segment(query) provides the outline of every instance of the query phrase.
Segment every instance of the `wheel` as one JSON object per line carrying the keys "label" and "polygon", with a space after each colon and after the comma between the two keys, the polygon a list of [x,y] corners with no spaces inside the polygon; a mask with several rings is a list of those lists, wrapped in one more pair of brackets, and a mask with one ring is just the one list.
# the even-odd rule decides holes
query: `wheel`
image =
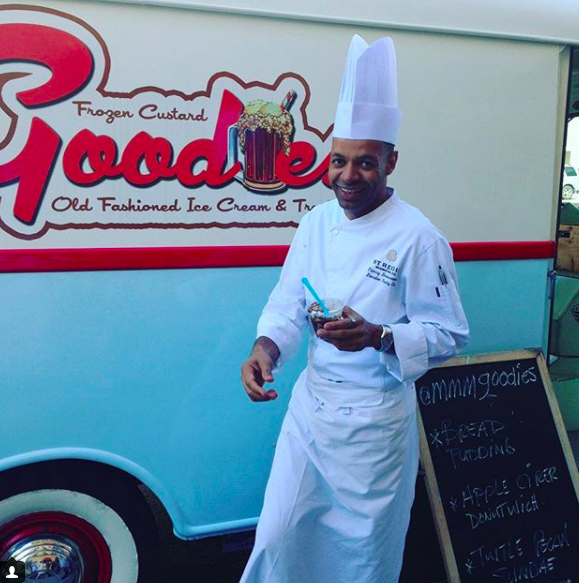
{"label": "wheel", "polygon": [[[158,547],[156,527],[148,505],[136,486],[116,477],[107,476],[104,481],[101,473],[82,471],[63,475],[53,471],[48,474],[44,468],[35,473],[26,467],[27,480],[14,480],[0,476],[0,561],[11,559],[24,562],[26,566],[26,582],[47,580],[68,583],[155,583]],[[4,488],[5,483],[18,484],[12,487]]]}
{"label": "wheel", "polygon": [[568,184],[563,186],[562,191],[562,198],[564,199],[568,199],[572,198],[575,192],[575,190],[573,186]]}

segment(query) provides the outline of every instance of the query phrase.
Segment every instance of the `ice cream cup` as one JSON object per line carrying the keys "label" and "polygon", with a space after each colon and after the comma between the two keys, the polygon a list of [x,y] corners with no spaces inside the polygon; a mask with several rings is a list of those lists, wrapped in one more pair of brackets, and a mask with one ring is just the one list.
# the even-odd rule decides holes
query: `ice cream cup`
{"label": "ice cream cup", "polygon": [[321,298],[329,313],[325,315],[321,308],[317,302],[312,303],[308,308],[307,312],[315,334],[326,322],[343,319],[343,315],[344,303],[340,300],[336,298]]}

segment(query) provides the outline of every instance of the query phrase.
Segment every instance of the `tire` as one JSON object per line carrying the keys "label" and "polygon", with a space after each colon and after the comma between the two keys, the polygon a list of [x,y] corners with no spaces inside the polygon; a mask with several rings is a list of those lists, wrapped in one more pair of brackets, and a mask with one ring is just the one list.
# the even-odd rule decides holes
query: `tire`
{"label": "tire", "polygon": [[[42,464],[0,475],[0,560],[7,561],[10,557],[26,562],[27,581],[40,581],[51,573],[65,583],[157,583],[158,540],[156,526],[149,507],[136,485],[116,475],[83,467],[73,472],[69,468],[63,473],[53,465]],[[39,563],[39,555],[45,558]]]}
{"label": "tire", "polygon": [[575,190],[573,186],[568,184],[563,186],[562,191],[562,198],[564,199],[568,199],[572,198],[575,192]]}

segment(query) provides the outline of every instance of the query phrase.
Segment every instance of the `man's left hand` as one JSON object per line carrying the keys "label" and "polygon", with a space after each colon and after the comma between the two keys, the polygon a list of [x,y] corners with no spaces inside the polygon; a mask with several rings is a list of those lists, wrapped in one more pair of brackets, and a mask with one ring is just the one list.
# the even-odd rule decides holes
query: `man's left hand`
{"label": "man's left hand", "polygon": [[344,351],[359,351],[368,347],[374,347],[377,351],[380,347],[380,339],[382,332],[382,327],[366,321],[363,317],[347,305],[343,310],[343,319],[327,322],[324,327],[319,329],[317,333],[318,337],[332,344],[338,349]]}

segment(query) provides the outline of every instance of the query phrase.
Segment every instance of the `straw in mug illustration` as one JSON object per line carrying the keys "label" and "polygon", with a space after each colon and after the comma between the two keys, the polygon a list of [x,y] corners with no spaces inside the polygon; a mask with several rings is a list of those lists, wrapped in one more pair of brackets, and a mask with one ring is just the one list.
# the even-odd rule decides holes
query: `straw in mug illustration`
{"label": "straw in mug illustration", "polygon": [[236,125],[232,126],[229,130],[228,159],[228,168],[235,164],[239,146],[244,155],[244,164],[243,175],[236,178],[243,182],[246,187],[255,191],[274,191],[283,187],[284,183],[276,176],[275,161],[278,154],[282,150],[288,155],[294,127],[293,120],[289,110],[297,95],[295,91],[289,91],[280,105],[259,99],[248,102]]}

